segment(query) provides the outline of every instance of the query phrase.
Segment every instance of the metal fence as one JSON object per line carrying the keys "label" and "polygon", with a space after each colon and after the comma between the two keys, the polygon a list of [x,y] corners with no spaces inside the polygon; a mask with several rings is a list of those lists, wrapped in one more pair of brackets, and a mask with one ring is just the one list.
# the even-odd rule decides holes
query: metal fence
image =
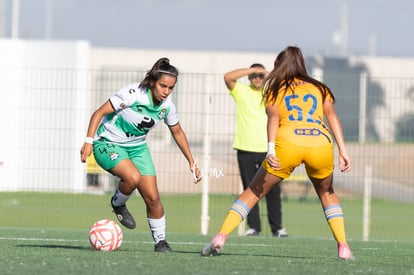
{"label": "metal fence", "polygon": [[[120,87],[143,78],[145,72],[119,69],[89,70],[82,71],[68,69],[42,68],[0,68],[0,95],[2,99],[0,130],[0,178],[0,191],[19,191],[23,190],[46,191],[86,192],[91,190],[86,178],[87,166],[79,162],[79,150],[82,144],[90,114]],[[331,87],[337,99],[336,107],[343,124],[346,140],[353,163],[353,171],[346,175],[335,173],[335,185],[341,190],[359,195],[363,193],[363,182],[368,177],[372,179],[372,193],[374,197],[414,203],[414,106],[414,79],[388,78],[372,78],[365,74],[325,74],[320,77]],[[240,190],[240,180],[235,154],[232,146],[235,106],[225,87],[222,75],[185,73],[180,75],[176,88],[172,95],[178,110],[180,121],[188,137],[193,153],[204,173],[205,183],[211,193],[224,193],[237,194]],[[160,124],[148,137],[159,178],[160,192],[186,193],[202,192],[203,185],[192,185],[186,162],[172,140],[166,126]],[[111,188],[112,179],[106,172],[99,176],[101,190]],[[296,174],[303,175],[303,170],[300,166]]]}

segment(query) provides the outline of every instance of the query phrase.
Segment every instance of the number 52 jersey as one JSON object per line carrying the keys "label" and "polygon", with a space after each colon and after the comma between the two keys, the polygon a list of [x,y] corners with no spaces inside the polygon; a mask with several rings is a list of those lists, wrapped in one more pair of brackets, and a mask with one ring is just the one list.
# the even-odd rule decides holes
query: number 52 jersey
{"label": "number 52 jersey", "polygon": [[[295,80],[286,90],[282,89],[279,92],[276,101],[276,105],[278,108],[280,121],[276,139],[285,139],[297,145],[307,147],[321,146],[332,142],[332,137],[327,127],[324,122],[322,94],[318,88],[312,84],[295,79]],[[332,100],[329,93],[325,100]]]}

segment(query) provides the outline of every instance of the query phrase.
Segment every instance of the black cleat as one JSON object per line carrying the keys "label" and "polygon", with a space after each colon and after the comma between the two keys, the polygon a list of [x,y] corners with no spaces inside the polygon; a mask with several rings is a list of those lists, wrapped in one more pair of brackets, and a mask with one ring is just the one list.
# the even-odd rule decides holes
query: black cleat
{"label": "black cleat", "polygon": [[155,243],[154,251],[157,252],[171,253],[172,251],[172,250],[167,242],[168,241],[163,240],[159,241],[156,245]]}
{"label": "black cleat", "polygon": [[136,223],[133,217],[126,207],[126,205],[125,204],[120,206],[114,206],[112,203],[112,196],[111,201],[111,205],[113,209],[114,214],[115,213],[118,220],[122,225],[129,229],[133,229],[136,227]]}

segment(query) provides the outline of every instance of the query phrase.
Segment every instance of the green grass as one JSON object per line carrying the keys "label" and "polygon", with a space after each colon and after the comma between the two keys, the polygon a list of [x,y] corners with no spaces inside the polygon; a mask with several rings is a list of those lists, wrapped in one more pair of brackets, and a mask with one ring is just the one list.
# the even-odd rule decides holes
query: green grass
{"label": "green grass", "polygon": [[110,194],[101,195],[79,194],[8,192],[0,194],[0,245],[1,249],[0,274],[220,274],[369,274],[414,274],[414,267],[411,262],[414,257],[414,210],[413,205],[373,199],[371,208],[372,218],[371,222],[370,241],[362,241],[362,201],[358,199],[341,199],[346,218],[347,235],[357,260],[350,262],[337,261],[336,246],[322,213],[319,201],[310,195],[305,201],[292,197],[283,203],[284,225],[288,230],[290,237],[281,239],[270,237],[270,230],[267,224],[264,202],[261,202],[263,236],[254,238],[238,237],[236,233],[230,236],[223,252],[218,257],[201,257],[199,253],[201,249],[218,229],[235,196],[213,195],[210,199],[210,228],[208,236],[200,236],[200,224],[201,198],[200,194],[184,195],[173,195],[161,194],[167,215],[167,238],[174,250],[172,254],[158,254],[153,252],[152,240],[145,217],[145,208],[141,198],[135,197],[127,204],[139,224],[137,229],[132,231],[123,228],[124,241],[118,252],[98,252],[91,249],[88,242],[88,230],[95,220],[106,218],[115,219],[109,206]]}
{"label": "green grass", "polygon": [[[2,192],[0,196],[0,227],[25,228],[85,229],[90,227],[94,221],[104,218],[115,219],[109,204],[111,194],[100,195],[80,194],[48,193],[18,192]],[[409,241],[414,242],[414,208],[412,204],[397,203],[383,200],[372,200],[371,213],[370,240],[403,241]],[[305,202],[291,196],[288,201],[283,202],[283,223],[291,236],[325,238],[329,238],[331,234],[324,217],[318,200],[310,195]],[[167,222],[167,233],[200,233],[201,199],[201,194],[175,195],[161,194],[162,200],[165,207]],[[362,199],[342,199],[348,238],[355,240],[362,240]],[[209,232],[213,233],[218,230],[225,216],[235,197],[227,195],[212,195],[209,204],[210,225]],[[129,200],[128,207],[135,217],[138,225],[136,230],[142,232],[148,232],[145,207],[141,198],[134,196]],[[270,236],[270,230],[267,220],[265,202],[261,200],[260,205],[262,219],[263,235]]]}
{"label": "green grass", "polygon": [[335,241],[324,239],[291,237],[287,238],[257,237],[250,238],[230,236],[222,253],[215,257],[201,257],[199,253],[202,247],[209,241],[209,237],[187,233],[183,234],[175,233],[169,234],[169,241],[175,252],[171,254],[154,253],[149,233],[124,230],[124,241],[119,250],[112,252],[93,251],[89,246],[87,239],[87,230],[0,229],[2,253],[0,264],[1,274],[182,274],[370,274],[414,274],[412,262],[414,255],[414,247],[412,243],[392,242],[370,242],[354,241],[350,243],[356,257],[355,261],[337,261]]}

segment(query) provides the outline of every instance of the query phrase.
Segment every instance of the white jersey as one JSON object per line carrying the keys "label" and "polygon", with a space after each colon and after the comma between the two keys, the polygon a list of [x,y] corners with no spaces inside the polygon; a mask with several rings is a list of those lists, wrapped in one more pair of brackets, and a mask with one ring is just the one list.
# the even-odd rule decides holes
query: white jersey
{"label": "white jersey", "polygon": [[150,89],[145,89],[139,88],[139,83],[134,83],[122,88],[108,99],[116,112],[106,115],[103,119],[97,131],[95,138],[98,139],[102,138],[111,143],[115,143],[124,146],[137,146],[145,143],[148,132],[152,129],[162,120],[169,126],[175,125],[179,122],[175,106],[170,97],[165,98],[159,105],[155,106],[154,105]]}

